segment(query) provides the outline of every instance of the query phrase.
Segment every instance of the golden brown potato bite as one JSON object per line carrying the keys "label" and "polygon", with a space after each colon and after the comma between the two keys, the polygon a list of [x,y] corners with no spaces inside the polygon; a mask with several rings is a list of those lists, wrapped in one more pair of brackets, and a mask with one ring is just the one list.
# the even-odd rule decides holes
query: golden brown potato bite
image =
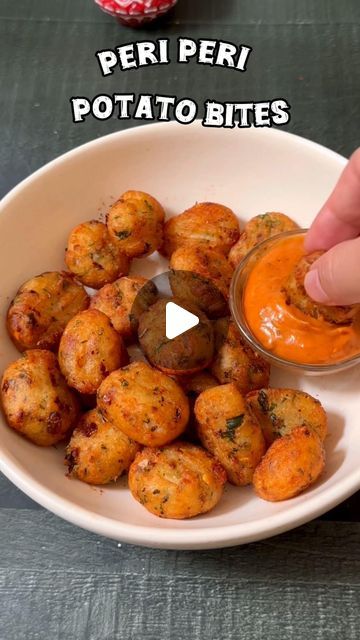
{"label": "golden brown potato bite", "polygon": [[130,266],[130,260],[110,235],[106,225],[100,221],[94,220],[77,225],[71,232],[68,241],[65,257],[65,261],[68,268],[82,284],[97,289],[107,284],[124,275],[128,274]]}
{"label": "golden brown potato bite", "polygon": [[171,272],[169,278],[172,291],[174,296],[191,304],[195,304],[210,317],[219,317],[228,313],[227,303],[233,270],[225,256],[217,250],[191,246],[182,246],[172,254],[170,261]]}
{"label": "golden brown potato bite", "polygon": [[46,272],[29,280],[22,285],[10,305],[7,316],[7,328],[10,336],[14,343],[20,351],[37,348],[56,350],[65,327],[71,318],[79,312],[87,308],[89,303],[89,298],[83,287],[75,282],[71,274],[64,272]]}
{"label": "golden brown potato bite", "polygon": [[247,395],[246,399],[254,414],[262,427],[266,440],[270,444],[277,438],[289,434],[295,427],[304,426],[314,429],[323,441],[327,433],[327,418],[326,413],[319,401],[305,392],[299,390],[289,389],[285,389],[267,388],[252,392]]}
{"label": "golden brown potato bite", "polygon": [[107,223],[110,234],[117,242],[119,247],[123,251],[131,258],[149,255],[155,251],[161,246],[163,239],[163,226],[165,215],[163,208],[158,201],[149,194],[139,191],[127,191],[122,195],[118,201],[113,204],[108,213],[107,218]]}
{"label": "golden brown potato bite", "polygon": [[260,427],[255,418],[249,409],[244,398],[235,384],[231,383],[206,390],[200,394],[195,403],[195,415],[198,425],[198,435],[204,447],[218,459],[225,469],[230,482],[239,486],[248,484],[252,482],[254,470],[259,463],[266,450],[265,440]]}
{"label": "golden brown potato bite", "polygon": [[323,471],[325,464],[325,453],[321,440],[316,432],[306,427],[297,427],[289,434],[275,440],[256,469],[253,480],[254,487],[258,496],[265,500],[272,501],[286,500],[298,495],[315,482]]}
{"label": "golden brown potato bite", "polygon": [[114,481],[120,476],[127,471],[136,454],[139,450],[139,445],[130,439],[119,429],[107,421],[97,409],[93,409],[82,416],[75,429],[66,450],[66,455],[65,459],[68,466],[69,474],[88,484],[103,485]]}
{"label": "golden brown potato bite", "polygon": [[270,366],[260,355],[256,353],[243,341],[235,323],[227,318],[221,318],[216,321],[214,325],[215,331],[215,356],[211,368],[211,372],[217,379],[222,384],[233,382],[237,385],[240,391],[245,394],[251,390],[263,387],[268,385],[270,376]]}
{"label": "golden brown potato bite", "polygon": [[75,393],[68,388],[59,368],[56,357],[51,351],[34,349],[26,352],[17,360],[9,365],[4,372],[1,384],[1,400],[6,419],[10,427],[36,444],[42,446],[49,446],[55,444],[63,439],[75,424],[79,413],[79,405]]}
{"label": "golden brown potato bite", "polygon": [[174,251],[180,247],[185,246],[201,247],[205,249],[212,248],[217,250],[226,255],[239,238],[239,223],[234,213],[228,207],[215,203],[205,202],[196,204],[182,214],[172,217],[165,223],[164,232],[164,241],[160,252],[167,257],[170,257]]}
{"label": "golden brown potato bite", "polygon": [[240,263],[251,250],[261,242],[269,238],[284,232],[296,229],[298,225],[286,215],[278,212],[269,212],[264,214],[258,215],[250,219],[241,233],[238,241],[231,249],[229,255],[229,260],[234,268]]}
{"label": "golden brown potato bite", "polygon": [[218,386],[218,381],[208,370],[204,370],[189,376],[180,377],[178,380],[184,390],[186,394],[189,398],[195,398],[201,393],[206,390]]}
{"label": "golden brown potato bite", "polygon": [[[214,346],[213,328],[207,317],[197,308],[192,305],[171,299],[160,299],[145,312],[141,316],[139,322],[138,335],[141,348],[151,364],[169,375],[189,375],[207,367],[213,358]],[[172,339],[166,338],[166,305],[170,302],[174,302],[199,318],[199,323],[191,329]]]}
{"label": "golden brown potato bite", "polygon": [[157,293],[154,284],[149,280],[140,276],[127,276],[119,279],[112,283],[101,288],[91,299],[90,308],[98,309],[109,317],[113,326],[123,339],[129,342],[137,336],[138,320],[141,314],[152,304],[156,301]]}
{"label": "golden brown potato bite", "polygon": [[153,514],[163,518],[180,519],[190,518],[207,512],[214,508],[221,498],[226,480],[226,474],[220,463],[200,447],[185,442],[177,442],[161,448],[146,448],[137,455],[129,470],[129,487],[134,498]]}
{"label": "golden brown potato bite", "polygon": [[76,315],[68,324],[61,339],[59,349],[59,362],[61,370],[69,385],[81,393],[90,394],[95,393],[102,382],[110,372],[128,363],[128,355],[121,337],[112,326],[108,317],[96,309],[90,309]]}
{"label": "golden brown potato bite", "polygon": [[287,304],[292,304],[304,313],[314,318],[322,317],[326,321],[333,324],[350,324],[360,308],[360,305],[338,306],[333,306],[320,304],[311,299],[307,294],[304,285],[304,279],[311,266],[324,252],[318,251],[303,257],[298,263],[289,278],[284,287],[284,292]]}
{"label": "golden brown potato bite", "polygon": [[179,436],[185,430],[189,417],[189,403],[182,389],[174,380],[143,362],[134,362],[128,366],[114,372],[107,377],[101,385],[98,391],[98,406],[105,418],[123,431],[130,438],[141,444],[149,446],[160,446],[170,442]]}

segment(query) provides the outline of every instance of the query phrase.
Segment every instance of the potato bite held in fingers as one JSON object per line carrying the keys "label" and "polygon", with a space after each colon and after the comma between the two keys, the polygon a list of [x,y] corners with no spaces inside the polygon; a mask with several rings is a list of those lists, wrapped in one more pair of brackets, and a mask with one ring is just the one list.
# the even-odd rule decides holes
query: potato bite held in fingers
{"label": "potato bite held in fingers", "polygon": [[165,212],[159,202],[149,194],[139,191],[127,191],[121,196],[119,200],[112,205],[107,216],[107,225],[111,236],[117,243],[120,249],[124,252],[131,258],[150,255],[161,246],[163,238],[163,225],[165,216]]}
{"label": "potato bite held in fingers", "polygon": [[98,410],[94,409],[83,415],[77,424],[66,450],[66,455],[65,459],[68,466],[69,474],[88,484],[103,485],[114,481],[127,471],[136,454],[140,448],[138,444],[131,440],[119,429],[107,421]]}
{"label": "potato bite held in fingers", "polygon": [[275,388],[267,388],[249,393],[246,397],[248,403],[261,426],[267,442],[270,444],[277,438],[289,434],[295,428],[301,426],[305,426],[316,431],[322,441],[325,439],[327,432],[327,414],[319,401],[305,392],[299,390]]}
{"label": "potato bite held in fingers", "polygon": [[265,500],[272,501],[286,500],[298,495],[315,482],[323,471],[325,464],[325,454],[322,442],[316,432],[306,427],[298,427],[288,434],[274,441],[256,469],[253,480],[254,487],[257,495]]}
{"label": "potato bite held in fingers", "polygon": [[68,268],[80,282],[89,287],[97,289],[107,284],[124,275],[128,274],[130,266],[130,261],[126,254],[122,251],[117,242],[112,239],[105,224],[96,220],[91,221],[80,224],[71,231],[68,241],[65,257],[65,261]]}
{"label": "potato bite held in fingers", "polygon": [[6,419],[10,427],[34,443],[41,446],[50,446],[64,439],[76,422],[79,414],[79,404],[74,392],[68,388],[59,368],[56,357],[51,351],[34,349],[24,353],[22,357],[10,364],[4,372],[1,384],[1,400]]}
{"label": "potato bite held in fingers", "polygon": [[277,212],[266,212],[268,213],[258,215],[250,219],[241,233],[238,241],[231,249],[229,253],[229,260],[234,268],[238,265],[253,248],[263,241],[278,234],[298,228],[297,224],[285,214]]}
{"label": "potato bite held in fingers", "polygon": [[152,304],[156,301],[157,294],[156,289],[152,281],[140,276],[129,276],[118,279],[114,282],[103,287],[91,298],[90,308],[98,309],[109,317],[113,326],[123,339],[129,342],[137,335],[138,321],[141,314]]}
{"label": "potato bite held in fingers", "polygon": [[302,258],[295,267],[284,286],[284,293],[286,297],[287,304],[292,304],[305,314],[315,318],[322,318],[327,322],[333,324],[345,325],[351,323],[355,315],[360,310],[360,305],[337,306],[320,304],[314,301],[306,292],[304,284],[305,277],[313,263],[325,252],[317,251]]}
{"label": "potato bite held in fingers", "polygon": [[170,258],[174,251],[183,246],[188,246],[200,247],[205,249],[212,248],[217,250],[226,255],[228,254],[230,249],[237,241],[239,237],[239,224],[235,215],[232,210],[225,206],[220,204],[208,202],[194,204],[195,205],[181,214],[171,218],[165,223],[164,232],[164,240],[161,250],[162,254]]}
{"label": "potato bite held in fingers", "polygon": [[254,389],[260,388],[268,385],[270,376],[270,365],[258,354],[253,351],[243,340],[234,322],[227,318],[221,318],[216,321],[214,326],[215,330],[215,357],[211,366],[211,372],[218,380],[222,384],[233,382],[237,385],[241,392],[245,394]]}
{"label": "potato bite held in fingers", "polygon": [[87,308],[89,303],[89,298],[84,288],[79,284],[75,282],[73,277],[70,273],[62,272],[46,272],[30,279],[21,286],[9,307],[7,315],[7,327],[10,337],[20,351],[36,348],[56,350],[65,327],[69,320],[79,312]]}
{"label": "potato bite held in fingers", "polygon": [[171,378],[143,362],[134,362],[128,366],[111,373],[101,385],[98,391],[98,407],[106,418],[125,433],[130,438],[141,444],[149,446],[160,446],[170,442],[179,436],[185,430],[189,417],[189,403],[181,387]]}
{"label": "potato bite held in fingers", "polygon": [[89,309],[75,316],[66,327],[59,346],[59,362],[61,370],[69,385],[81,393],[92,394],[96,392],[101,383],[111,371],[127,364],[129,360],[125,346],[121,337],[112,326],[108,317],[96,309]]}
{"label": "potato bite held in fingers", "polygon": [[225,469],[230,482],[239,486],[251,483],[254,471],[266,450],[265,440],[261,428],[248,407],[244,398],[235,384],[221,385],[205,391],[197,398],[195,405],[195,415],[198,425],[198,434],[203,446],[219,460]]}
{"label": "potato bite held in fingers", "polygon": [[221,498],[226,480],[226,474],[221,464],[208,453],[199,447],[188,443],[176,442],[161,448],[146,448],[137,455],[129,470],[129,486],[134,498],[153,514],[163,518],[176,519],[190,518],[207,512],[214,508]]}

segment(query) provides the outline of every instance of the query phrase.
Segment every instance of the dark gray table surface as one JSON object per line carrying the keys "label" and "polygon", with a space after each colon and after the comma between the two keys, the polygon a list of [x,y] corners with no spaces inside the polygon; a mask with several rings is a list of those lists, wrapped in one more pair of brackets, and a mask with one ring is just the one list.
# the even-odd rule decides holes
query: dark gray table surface
{"label": "dark gray table surface", "polygon": [[[359,145],[360,103],[360,2],[351,0],[181,0],[169,18],[141,33],[119,27],[112,19],[101,13],[91,0],[0,0],[0,196],[47,161],[79,144],[134,123],[88,119],[83,125],[73,125],[68,101],[70,96],[117,92],[154,93],[193,97],[200,102],[209,97],[222,101],[248,101],[285,97],[292,106],[292,118],[287,129],[348,155]],[[180,638],[234,638],[355,639],[359,637],[360,571],[360,499],[358,494],[320,520],[273,539],[243,547],[209,552],[174,552],[156,551],[123,545],[77,529],[43,510],[0,476],[0,640],[94,640]],[[170,37],[172,44],[178,36],[218,38],[250,45],[254,49],[248,71],[244,74],[194,65],[146,68],[102,79],[94,55],[95,51],[139,39],[163,37]]]}

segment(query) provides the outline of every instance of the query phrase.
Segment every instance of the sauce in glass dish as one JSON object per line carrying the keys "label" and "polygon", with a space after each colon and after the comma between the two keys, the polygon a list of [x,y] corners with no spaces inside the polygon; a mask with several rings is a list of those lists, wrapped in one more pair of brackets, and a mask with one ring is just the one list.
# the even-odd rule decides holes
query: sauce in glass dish
{"label": "sauce in glass dish", "polygon": [[303,242],[304,238],[300,236],[282,238],[266,252],[262,254],[250,272],[245,288],[243,302],[245,315],[248,325],[256,339],[269,351],[282,358],[304,364],[316,364],[335,363],[358,355],[360,351],[360,324],[359,317],[348,325],[337,325],[329,323],[322,318],[314,318],[305,314],[293,305],[287,303],[283,287],[295,266],[304,254]]}

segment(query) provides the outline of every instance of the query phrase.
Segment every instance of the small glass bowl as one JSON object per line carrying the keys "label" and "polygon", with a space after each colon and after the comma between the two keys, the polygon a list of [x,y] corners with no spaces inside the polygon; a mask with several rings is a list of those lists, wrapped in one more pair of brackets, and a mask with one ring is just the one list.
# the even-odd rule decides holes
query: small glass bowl
{"label": "small glass bowl", "polygon": [[252,249],[238,265],[234,273],[230,290],[230,307],[233,318],[240,331],[241,335],[250,346],[272,364],[278,367],[292,371],[294,373],[301,373],[314,376],[333,374],[346,370],[360,363],[360,353],[343,360],[336,362],[316,364],[301,363],[286,359],[276,355],[263,346],[254,335],[247,321],[243,304],[244,294],[249,275],[261,256],[271,249],[275,244],[286,237],[305,236],[307,229],[300,229],[282,233],[265,240]]}

